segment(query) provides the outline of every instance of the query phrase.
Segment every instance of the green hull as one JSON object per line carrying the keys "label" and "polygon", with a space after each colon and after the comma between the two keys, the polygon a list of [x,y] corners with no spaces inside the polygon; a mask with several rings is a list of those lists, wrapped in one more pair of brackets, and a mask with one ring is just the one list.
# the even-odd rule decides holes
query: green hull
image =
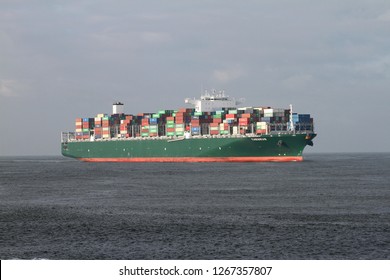
{"label": "green hull", "polygon": [[311,140],[317,135],[313,134],[278,134],[274,135],[265,135],[250,137],[225,137],[207,138],[205,137],[185,139],[142,138],[121,140],[77,141],[62,142],[61,146],[63,155],[85,161],[118,161],[141,162],[200,162],[231,161],[235,162],[250,161],[301,161],[303,151],[306,145],[312,145]]}

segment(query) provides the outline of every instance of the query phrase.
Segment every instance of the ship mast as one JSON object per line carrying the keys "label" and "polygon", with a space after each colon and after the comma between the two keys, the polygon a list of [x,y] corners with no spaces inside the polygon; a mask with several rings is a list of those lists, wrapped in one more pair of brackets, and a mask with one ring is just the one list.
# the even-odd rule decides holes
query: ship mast
{"label": "ship mast", "polygon": [[290,123],[290,131],[295,132],[295,129],[293,119],[293,108],[292,104],[288,105],[290,106],[290,115],[289,119]]}

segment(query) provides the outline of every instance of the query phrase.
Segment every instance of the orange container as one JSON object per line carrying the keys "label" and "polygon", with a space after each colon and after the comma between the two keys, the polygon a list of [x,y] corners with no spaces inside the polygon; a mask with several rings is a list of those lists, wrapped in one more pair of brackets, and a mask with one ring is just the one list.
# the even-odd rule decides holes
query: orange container
{"label": "orange container", "polygon": [[242,125],[248,125],[249,123],[249,118],[240,118],[239,120],[239,124]]}

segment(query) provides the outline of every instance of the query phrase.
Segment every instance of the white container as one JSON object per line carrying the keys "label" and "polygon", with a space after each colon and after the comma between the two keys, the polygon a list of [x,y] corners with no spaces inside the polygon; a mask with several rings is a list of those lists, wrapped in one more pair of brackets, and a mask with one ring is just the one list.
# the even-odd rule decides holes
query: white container
{"label": "white container", "polygon": [[123,114],[124,110],[124,104],[120,102],[117,102],[113,104],[113,114]]}
{"label": "white container", "polygon": [[267,122],[257,122],[256,124],[256,128],[259,129],[266,129],[267,127]]}

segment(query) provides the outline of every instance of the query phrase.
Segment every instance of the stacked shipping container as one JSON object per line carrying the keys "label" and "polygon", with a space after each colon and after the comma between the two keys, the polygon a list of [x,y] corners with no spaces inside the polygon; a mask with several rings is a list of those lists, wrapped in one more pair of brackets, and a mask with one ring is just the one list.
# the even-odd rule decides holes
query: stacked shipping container
{"label": "stacked shipping container", "polygon": [[[184,108],[177,111],[169,110],[162,110],[157,113],[144,113],[136,115],[116,114],[109,115],[103,114],[99,114],[94,118],[77,118],[75,124],[75,134],[77,140],[86,140],[91,138],[100,139],[139,137],[178,136],[183,136],[187,132],[194,136],[201,135],[218,135],[245,134],[249,133],[258,134],[266,134],[272,131],[285,130],[289,129],[290,111],[285,109],[279,109],[267,107],[248,108],[237,108],[221,110],[213,112],[196,112],[192,109]],[[309,114],[298,114],[294,113],[292,116],[293,122],[296,130],[312,130],[313,120]]]}

